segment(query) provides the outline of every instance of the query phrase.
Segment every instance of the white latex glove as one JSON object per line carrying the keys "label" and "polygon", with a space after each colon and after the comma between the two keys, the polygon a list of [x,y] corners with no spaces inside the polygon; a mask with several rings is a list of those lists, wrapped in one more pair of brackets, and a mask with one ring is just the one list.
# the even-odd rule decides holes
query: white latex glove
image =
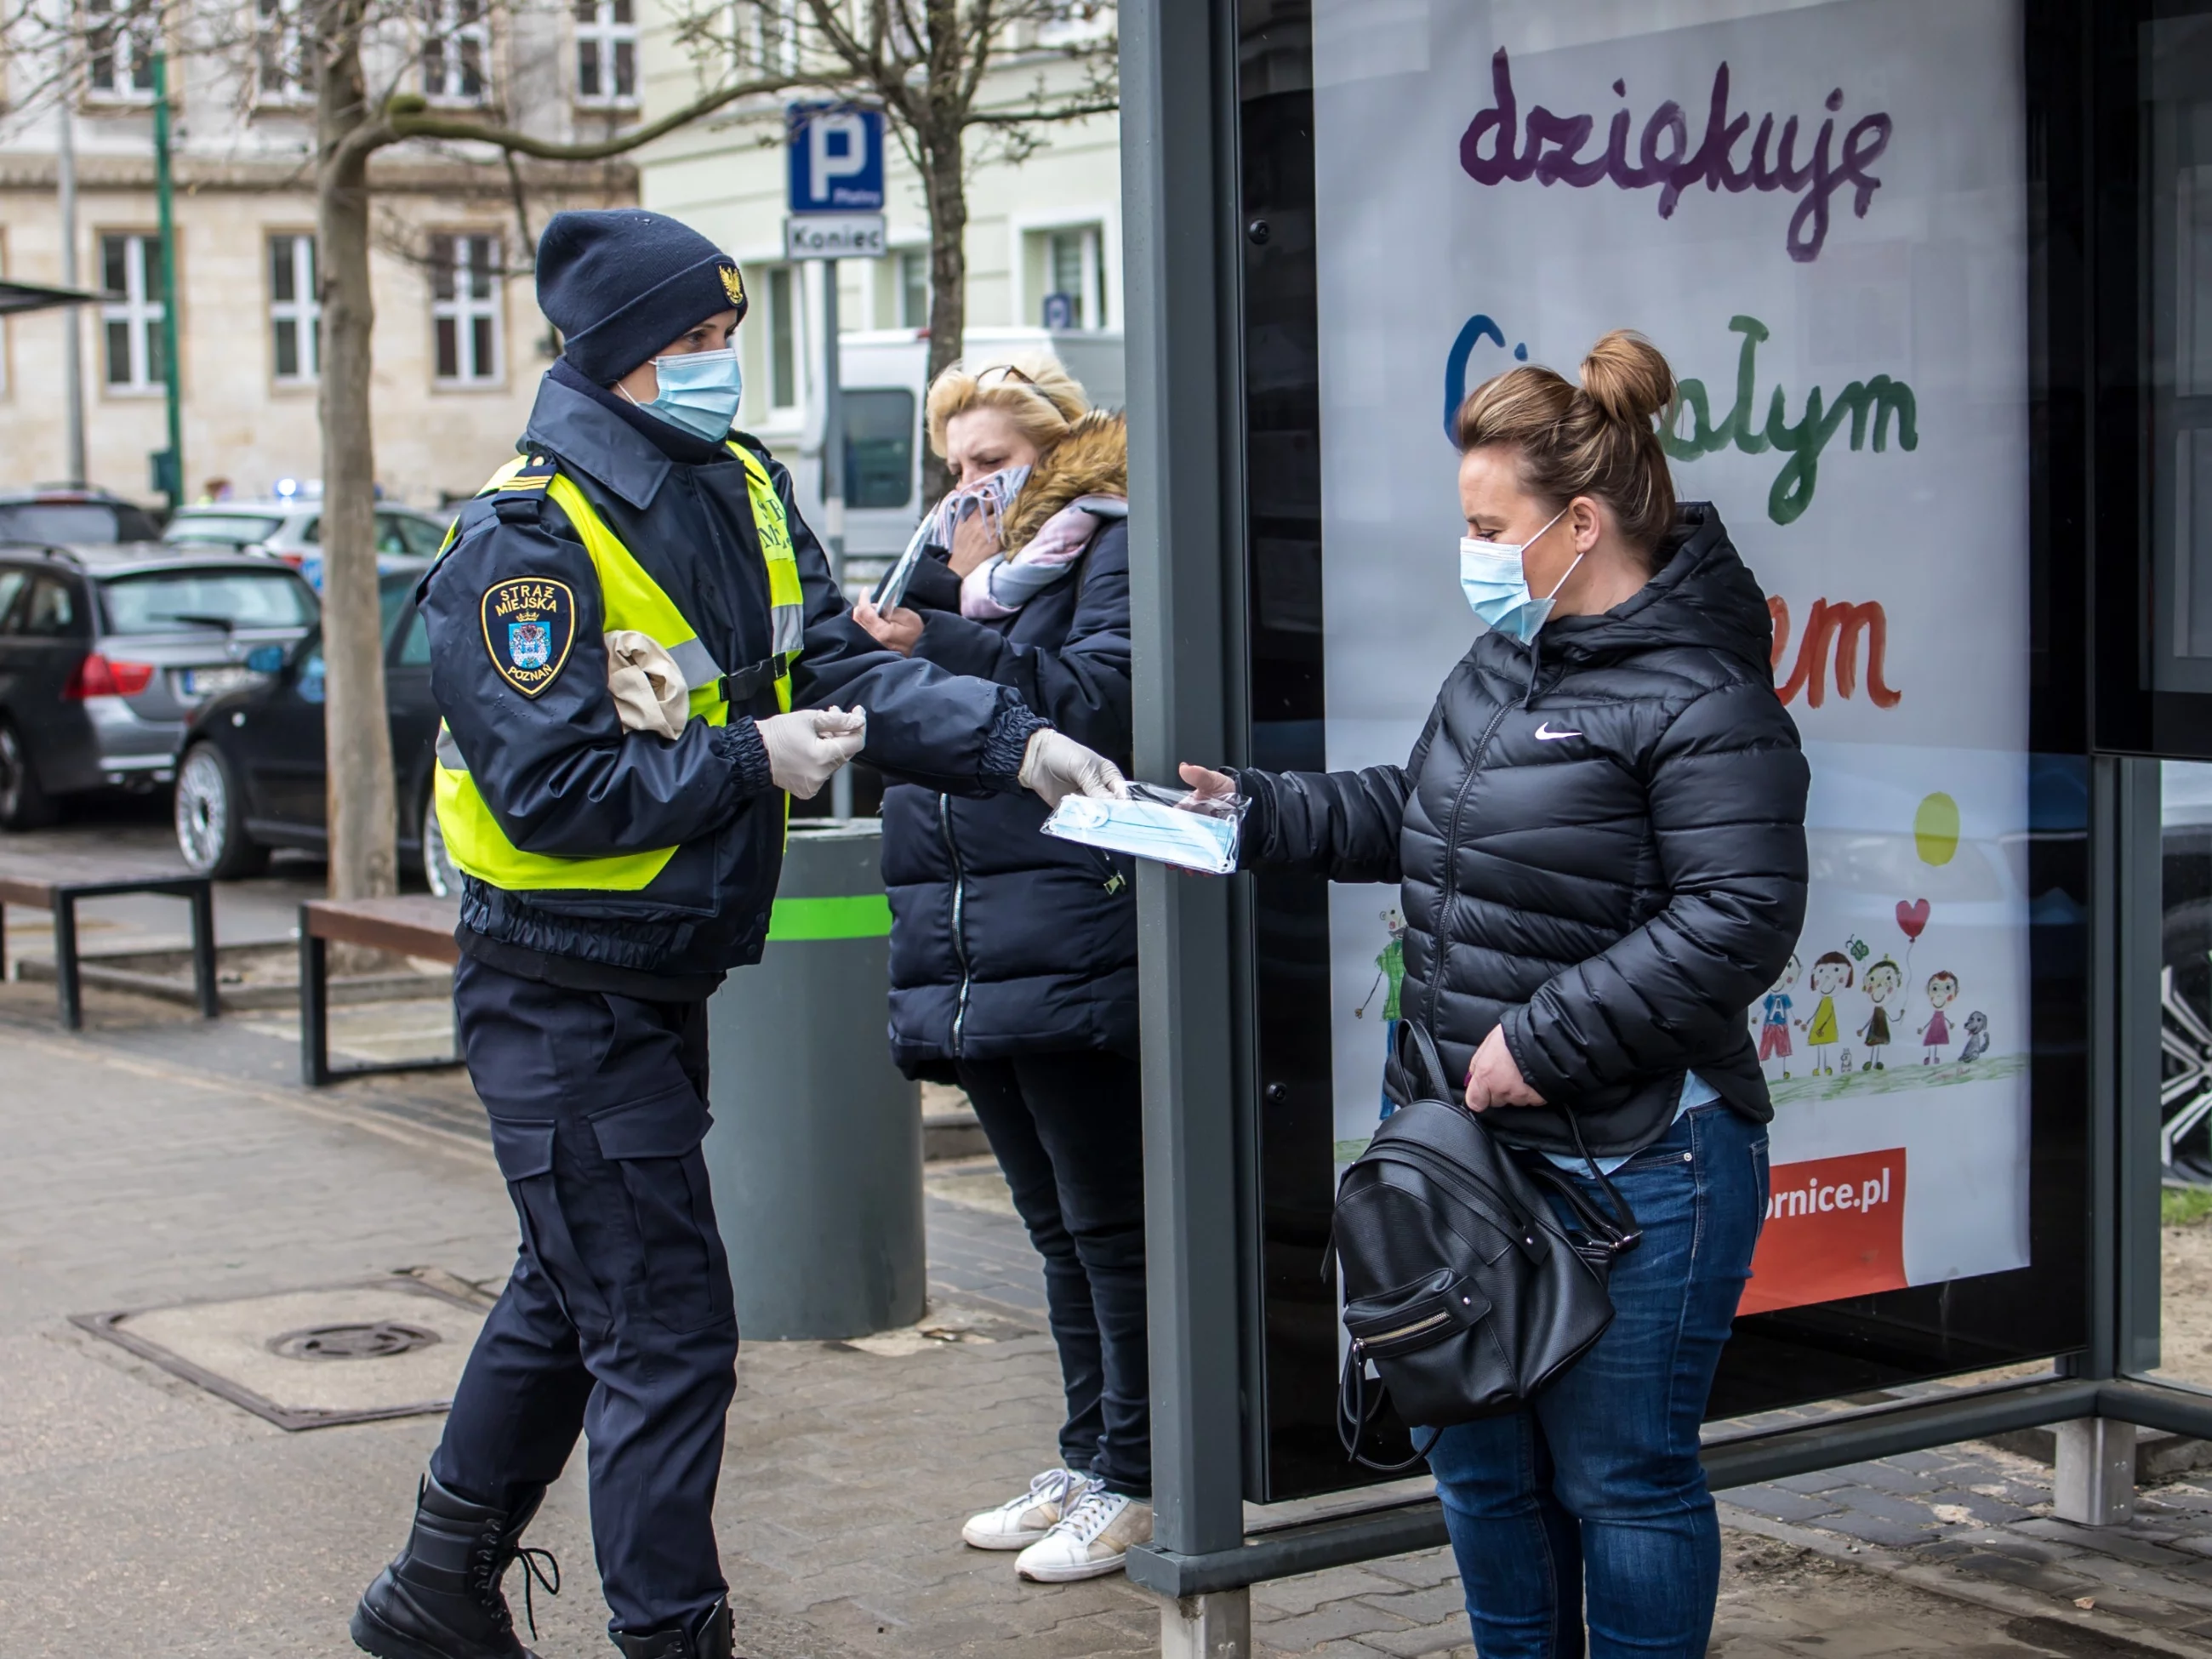
{"label": "white latex glove", "polygon": [[833,708],[817,710],[797,710],[757,721],[757,728],[769,753],[772,779],[777,787],[800,799],[811,799],[831,777],[864,747],[866,741],[866,713],[858,708],[848,712]]}
{"label": "white latex glove", "polygon": [[1056,808],[1069,793],[1125,799],[1129,794],[1123,776],[1111,761],[1051,728],[1040,728],[1030,738],[1018,776],[1018,784],[1037,793],[1049,807]]}

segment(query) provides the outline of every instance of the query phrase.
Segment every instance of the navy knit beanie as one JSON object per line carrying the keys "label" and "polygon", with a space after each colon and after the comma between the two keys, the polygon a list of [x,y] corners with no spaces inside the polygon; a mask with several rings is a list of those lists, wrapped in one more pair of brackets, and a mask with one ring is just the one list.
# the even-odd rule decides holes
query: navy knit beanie
{"label": "navy knit beanie", "polygon": [[732,307],[743,317],[748,305],[736,263],[695,230],[667,216],[637,209],[558,212],[548,223],[538,246],[536,272],[540,308],[563,336],[565,357],[577,370],[598,385],[611,385],[703,319]]}

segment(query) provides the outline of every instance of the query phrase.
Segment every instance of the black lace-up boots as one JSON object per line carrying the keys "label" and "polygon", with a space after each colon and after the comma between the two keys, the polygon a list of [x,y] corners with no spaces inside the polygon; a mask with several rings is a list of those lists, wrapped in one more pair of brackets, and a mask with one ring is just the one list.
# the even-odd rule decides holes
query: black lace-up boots
{"label": "black lace-up boots", "polygon": [[528,1577],[557,1595],[559,1571],[547,1551],[522,1549],[519,1539],[543,1500],[543,1488],[511,1512],[470,1503],[425,1475],[408,1545],[366,1590],[349,1624],[356,1645],[380,1659],[535,1659],[517,1637],[501,1583],[507,1568],[520,1556]]}
{"label": "black lace-up boots", "polygon": [[732,1618],[727,1601],[723,1600],[687,1628],[638,1635],[618,1633],[612,1638],[626,1659],[734,1659]]}

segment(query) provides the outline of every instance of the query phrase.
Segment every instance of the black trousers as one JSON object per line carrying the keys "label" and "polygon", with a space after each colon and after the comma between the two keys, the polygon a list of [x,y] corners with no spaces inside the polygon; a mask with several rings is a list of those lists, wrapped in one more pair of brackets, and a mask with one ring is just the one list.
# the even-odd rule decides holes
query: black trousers
{"label": "black trousers", "polygon": [[1152,1481],[1145,1266],[1142,1142],[1139,1066],[1132,1058],[1087,1050],[959,1063],[957,1071],[1012,1190],[1012,1200],[1043,1261],[1049,1322],[1062,1369],[1067,1413],[1060,1443],[1066,1467],[1090,1473],[1110,1491],[1148,1500]]}
{"label": "black trousers", "polygon": [[468,1361],[431,1468],[441,1484],[475,1501],[510,1508],[558,1476],[581,1432],[588,1434],[593,1544],[615,1630],[641,1634],[696,1618],[726,1592],[711,1522],[738,1345],[727,1260],[715,1220],[700,1144],[708,1127],[705,1005],[657,1002],[552,987],[463,957],[455,974],[456,1021],[472,1081],[489,1111],[495,1150],[521,1225],[515,1267]]}

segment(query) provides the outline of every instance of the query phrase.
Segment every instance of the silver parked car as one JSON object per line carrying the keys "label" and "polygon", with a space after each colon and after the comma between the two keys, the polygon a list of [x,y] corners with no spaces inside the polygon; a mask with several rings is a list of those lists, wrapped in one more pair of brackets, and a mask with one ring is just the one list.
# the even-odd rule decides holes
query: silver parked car
{"label": "silver parked car", "polygon": [[263,678],[246,660],[259,646],[290,647],[317,622],[319,602],[299,574],[275,558],[143,543],[109,546],[0,545],[0,828],[25,830],[51,821],[58,797],[105,787],[148,788],[172,781],[187,719],[202,701]]}
{"label": "silver parked car", "polygon": [[[322,562],[319,537],[323,503],[319,499],[294,497],[199,504],[179,508],[162,532],[162,540],[173,545],[219,546],[274,555],[299,571],[319,592],[321,587]],[[377,551],[380,556],[425,560],[436,556],[449,520],[408,508],[381,505],[376,510]]]}

